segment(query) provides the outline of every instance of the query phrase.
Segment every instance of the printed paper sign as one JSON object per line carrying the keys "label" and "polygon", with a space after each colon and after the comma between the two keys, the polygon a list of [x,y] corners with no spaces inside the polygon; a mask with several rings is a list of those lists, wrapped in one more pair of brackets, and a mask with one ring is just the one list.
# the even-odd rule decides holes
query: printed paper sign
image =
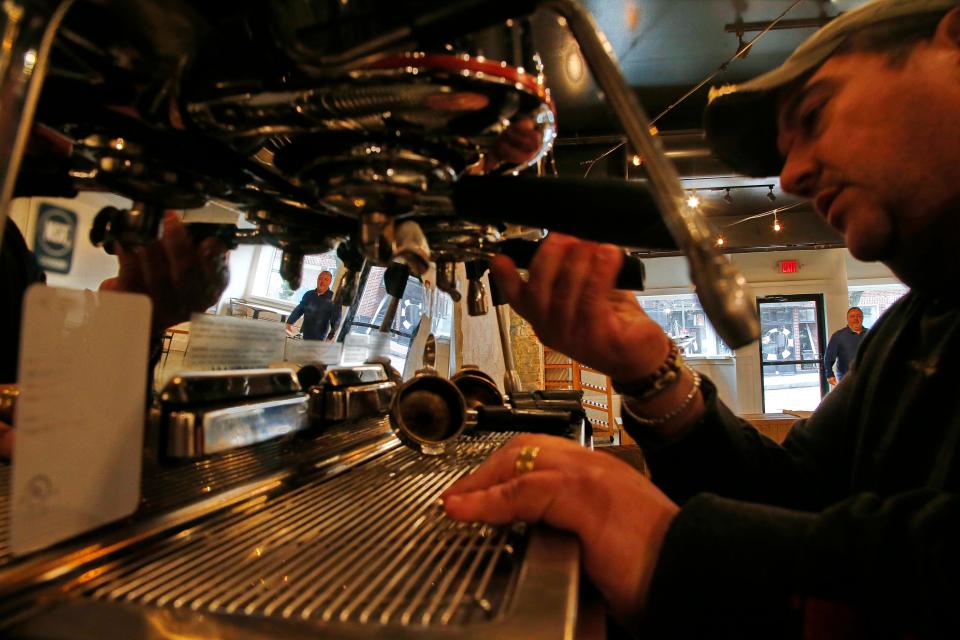
{"label": "printed paper sign", "polygon": [[341,357],[342,343],[314,340],[287,339],[284,361],[300,364],[339,364]]}
{"label": "printed paper sign", "polygon": [[368,336],[363,334],[347,334],[344,340],[341,360],[341,364],[348,365],[362,364],[366,362],[370,353]]}
{"label": "printed paper sign", "polygon": [[192,370],[224,370],[262,368],[283,359],[286,336],[284,323],[202,314],[194,314],[191,319],[190,337],[184,361],[184,368]]}
{"label": "printed paper sign", "polygon": [[10,549],[16,555],[38,550],[131,514],[138,505],[145,419],[150,317],[150,301],[145,295],[82,291],[34,285],[25,294],[19,362],[20,395],[15,414],[16,439],[12,467]]}

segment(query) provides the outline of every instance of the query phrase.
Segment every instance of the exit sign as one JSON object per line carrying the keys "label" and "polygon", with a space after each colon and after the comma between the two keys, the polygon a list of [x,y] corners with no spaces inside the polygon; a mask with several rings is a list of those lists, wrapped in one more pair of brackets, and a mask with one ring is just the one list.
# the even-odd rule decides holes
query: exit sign
{"label": "exit sign", "polygon": [[779,272],[784,274],[791,273],[797,273],[799,269],[798,260],[782,260],[778,262]]}

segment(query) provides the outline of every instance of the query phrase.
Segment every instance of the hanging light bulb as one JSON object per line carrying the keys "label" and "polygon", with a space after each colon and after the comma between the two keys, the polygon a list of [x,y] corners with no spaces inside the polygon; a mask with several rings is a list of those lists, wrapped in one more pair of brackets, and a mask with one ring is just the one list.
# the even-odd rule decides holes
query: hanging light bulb
{"label": "hanging light bulb", "polygon": [[632,159],[632,163],[634,167],[635,166],[639,167],[642,163],[641,159],[639,155],[633,155]]}
{"label": "hanging light bulb", "polygon": [[766,193],[766,197],[771,201],[776,201],[776,196],[773,191],[773,185],[769,185],[769,190],[767,195]]}
{"label": "hanging light bulb", "polygon": [[696,193],[691,193],[688,197],[686,202],[688,207],[695,209],[700,206],[700,200]]}
{"label": "hanging light bulb", "polygon": [[725,245],[725,241],[724,237],[721,235],[717,237],[716,244],[719,248]]}
{"label": "hanging light bulb", "polygon": [[733,199],[729,188],[728,188],[724,191],[726,191],[725,195],[723,197],[723,201],[729,205],[733,205]]}
{"label": "hanging light bulb", "polygon": [[773,230],[778,233],[782,230],[782,226],[778,219],[777,212],[775,209],[774,213],[774,217]]}

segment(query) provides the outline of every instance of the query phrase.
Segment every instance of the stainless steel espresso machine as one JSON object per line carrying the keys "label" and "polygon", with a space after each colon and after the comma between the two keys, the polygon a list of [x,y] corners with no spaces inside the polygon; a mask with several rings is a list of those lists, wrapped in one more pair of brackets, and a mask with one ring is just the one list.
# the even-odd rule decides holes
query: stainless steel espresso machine
{"label": "stainless steel espresso machine", "polygon": [[[269,244],[283,251],[281,274],[296,289],[306,255],[336,249],[349,273],[337,295],[343,305],[357,296],[356,273],[370,264],[398,274],[387,293],[399,300],[408,276],[436,268],[437,287],[455,299],[465,296],[471,316],[496,312],[507,375],[504,395],[482,371],[467,370],[449,381],[428,367],[404,382],[380,362],[358,366],[184,374],[166,384],[149,412],[140,505],[131,517],[38,552],[14,558],[5,544],[9,514],[8,468],[0,466],[0,636],[16,638],[371,638],[572,638],[585,633],[576,540],[536,526],[491,527],[450,522],[435,501],[438,495],[518,431],[552,432],[588,443],[578,398],[521,389],[514,370],[504,301],[482,285],[491,257],[503,252],[525,266],[548,229],[628,246],[684,251],[701,302],[726,343],[735,347],[753,340],[759,327],[742,279],[712,247],[711,232],[695,210],[684,207],[684,192],[592,17],[574,0],[502,1],[239,0],[11,0],[0,7],[5,36],[0,61],[0,234],[12,196],[69,196],[87,190],[116,192],[135,202],[131,209],[103,209],[90,236],[93,243],[135,245],[157,237],[165,208],[194,208],[215,200],[243,213],[253,228],[195,228],[232,244]],[[550,175],[548,160],[559,124],[528,16],[538,10],[561,16],[649,175],[646,182],[561,179]],[[501,154],[497,146],[519,128],[536,133],[537,144],[520,157]],[[619,277],[623,289],[642,289],[642,264],[630,258]],[[468,287],[461,292],[455,276],[457,264],[465,263]],[[589,207],[591,226],[585,229],[573,215]],[[33,144],[40,135],[56,145]]]}

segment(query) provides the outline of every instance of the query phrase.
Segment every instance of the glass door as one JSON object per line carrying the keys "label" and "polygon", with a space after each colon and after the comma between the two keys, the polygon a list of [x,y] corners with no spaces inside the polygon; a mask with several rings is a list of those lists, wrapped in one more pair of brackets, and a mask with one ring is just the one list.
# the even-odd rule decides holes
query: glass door
{"label": "glass door", "polygon": [[761,321],[760,360],[763,412],[778,413],[791,410],[813,411],[827,391],[827,383],[822,371],[823,352],[825,348],[823,295],[818,294],[758,297],[758,304]]}

